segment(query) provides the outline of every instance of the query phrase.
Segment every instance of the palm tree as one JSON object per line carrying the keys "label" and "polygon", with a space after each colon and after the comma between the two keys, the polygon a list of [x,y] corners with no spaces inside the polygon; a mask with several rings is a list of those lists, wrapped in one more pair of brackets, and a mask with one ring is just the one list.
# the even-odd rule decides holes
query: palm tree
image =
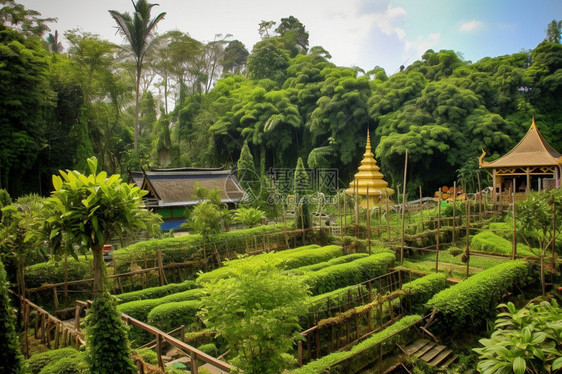
{"label": "palm tree", "polygon": [[161,13],[152,20],[150,18],[151,8],[159,4],[150,4],[145,0],[137,0],[136,3],[132,0],[135,11],[132,17],[129,13],[121,13],[114,10],[109,10],[109,12],[117,24],[119,30],[126,38],[129,43],[136,60],[136,94],[135,117],[134,144],[135,151],[138,151],[138,144],[139,124],[138,120],[139,114],[139,102],[140,80],[144,56],[151,45],[153,38],[151,34],[157,23],[163,19],[166,14],[165,12]]}

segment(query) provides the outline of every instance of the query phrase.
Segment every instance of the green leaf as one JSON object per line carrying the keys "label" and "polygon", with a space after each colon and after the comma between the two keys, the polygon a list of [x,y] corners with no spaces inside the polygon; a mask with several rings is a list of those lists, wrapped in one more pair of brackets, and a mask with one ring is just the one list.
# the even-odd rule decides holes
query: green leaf
{"label": "green leaf", "polygon": [[61,177],[56,175],[53,175],[52,178],[53,185],[56,191],[60,190],[62,188],[63,184]]}
{"label": "green leaf", "polygon": [[558,357],[553,363],[551,368],[553,371],[562,368],[562,357]]}
{"label": "green leaf", "polygon": [[526,369],[526,362],[523,358],[519,357],[518,357],[514,359],[513,364],[513,370],[515,374],[524,374],[524,373]]}

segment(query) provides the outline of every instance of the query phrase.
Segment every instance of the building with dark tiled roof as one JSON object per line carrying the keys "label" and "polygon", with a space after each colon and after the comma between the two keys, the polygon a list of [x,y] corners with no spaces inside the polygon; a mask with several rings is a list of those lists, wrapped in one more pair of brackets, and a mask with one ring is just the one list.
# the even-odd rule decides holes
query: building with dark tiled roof
{"label": "building with dark tiled roof", "polygon": [[244,197],[244,193],[233,171],[220,168],[211,169],[193,168],[177,168],[175,169],[154,169],[147,171],[133,171],[129,173],[129,181],[136,184],[139,188],[149,191],[144,198],[146,207],[160,214],[165,219],[161,229],[178,228],[185,220],[185,209],[200,203],[195,194],[197,184],[201,187],[211,190],[218,189],[221,201],[230,207],[234,207]]}

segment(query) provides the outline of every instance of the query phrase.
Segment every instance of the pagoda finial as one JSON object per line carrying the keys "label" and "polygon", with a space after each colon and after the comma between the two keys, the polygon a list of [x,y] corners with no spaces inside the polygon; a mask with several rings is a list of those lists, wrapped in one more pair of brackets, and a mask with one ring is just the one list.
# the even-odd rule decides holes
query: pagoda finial
{"label": "pagoda finial", "polygon": [[536,129],[537,127],[535,121],[535,117],[533,114],[532,123],[531,127]]}
{"label": "pagoda finial", "polygon": [[369,128],[367,128],[367,135],[366,150],[369,151],[371,150],[370,139],[370,135]]}

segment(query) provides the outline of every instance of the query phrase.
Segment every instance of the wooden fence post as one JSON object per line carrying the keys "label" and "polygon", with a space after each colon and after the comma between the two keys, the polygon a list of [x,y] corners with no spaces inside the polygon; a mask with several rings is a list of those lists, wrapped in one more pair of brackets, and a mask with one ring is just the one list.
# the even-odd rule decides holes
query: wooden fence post
{"label": "wooden fence post", "polygon": [[439,194],[438,203],[438,216],[436,246],[436,252],[435,260],[436,262],[435,267],[435,271],[437,274],[439,267],[439,255],[440,235],[441,215],[441,204],[442,198],[441,191],[441,187],[439,187],[438,196]]}
{"label": "wooden fence post", "polygon": [[158,364],[161,369],[164,370],[164,363],[162,357],[162,338],[161,334],[157,334],[156,337],[156,351],[158,360]]}
{"label": "wooden fence post", "polygon": [[160,248],[157,252],[158,267],[159,277],[160,286],[163,286],[164,284],[164,276],[162,258],[162,252]]}

